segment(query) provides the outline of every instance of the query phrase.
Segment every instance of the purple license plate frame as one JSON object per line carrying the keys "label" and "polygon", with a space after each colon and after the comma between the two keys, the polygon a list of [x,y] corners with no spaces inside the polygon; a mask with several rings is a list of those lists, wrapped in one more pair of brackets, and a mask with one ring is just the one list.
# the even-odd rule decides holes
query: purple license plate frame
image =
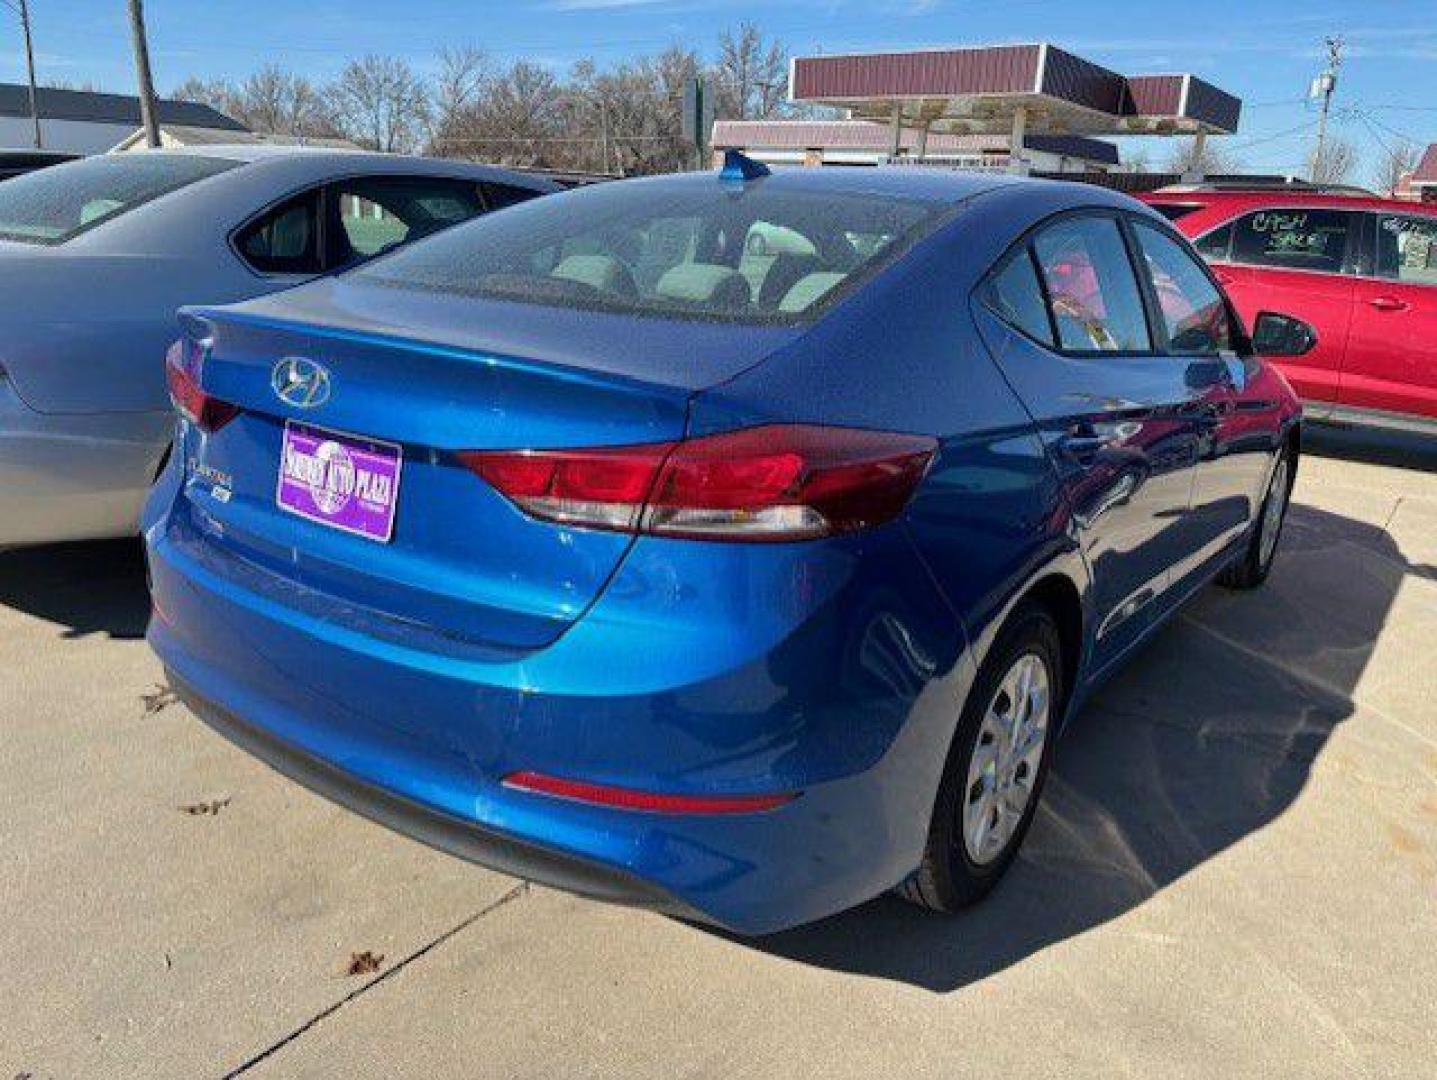
{"label": "purple license plate frame", "polygon": [[277,470],[276,503],[279,509],[316,523],[379,543],[388,543],[393,537],[404,454],[398,444],[342,433],[294,421],[285,421]]}

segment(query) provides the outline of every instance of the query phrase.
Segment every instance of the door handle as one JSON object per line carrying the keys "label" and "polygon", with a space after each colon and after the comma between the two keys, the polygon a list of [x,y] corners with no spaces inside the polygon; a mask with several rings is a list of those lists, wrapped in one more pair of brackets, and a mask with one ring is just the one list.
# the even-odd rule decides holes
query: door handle
{"label": "door handle", "polygon": [[1391,295],[1382,295],[1369,300],[1370,305],[1377,310],[1392,312],[1407,310],[1410,306],[1407,302]]}
{"label": "door handle", "polygon": [[1214,270],[1214,276],[1218,282],[1225,287],[1234,283],[1236,279],[1231,274],[1218,270]]}
{"label": "door handle", "polygon": [[1060,448],[1070,456],[1079,458],[1092,456],[1111,444],[1114,440],[1111,436],[1097,435],[1083,435],[1070,433],[1060,440]]}
{"label": "door handle", "polygon": [[1082,423],[1070,427],[1058,441],[1058,449],[1066,455],[1081,462],[1092,458],[1107,448],[1121,441],[1125,437],[1117,425],[1097,425]]}

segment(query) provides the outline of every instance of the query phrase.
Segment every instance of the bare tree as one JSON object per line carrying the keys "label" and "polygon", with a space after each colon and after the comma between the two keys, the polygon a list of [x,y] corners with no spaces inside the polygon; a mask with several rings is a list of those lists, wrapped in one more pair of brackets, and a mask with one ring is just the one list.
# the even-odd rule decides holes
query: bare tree
{"label": "bare tree", "polygon": [[336,122],[342,130],[357,142],[383,152],[410,152],[419,145],[430,114],[429,91],[406,62],[398,58],[371,54],[359,60],[350,60],[337,80],[326,89],[325,98]]}
{"label": "bare tree", "polygon": [[191,76],[172,90],[170,96],[178,100],[208,105],[237,119],[238,92],[232,83],[224,79],[206,80]]}
{"label": "bare tree", "polygon": [[691,167],[694,147],[681,136],[684,90],[699,74],[707,77],[720,116],[767,117],[794,112],[785,102],[787,61],[782,44],[765,38],[754,24],[745,24],[721,35],[715,65],[708,67],[697,51],[680,45],[605,68],[583,60],[562,80],[544,66],[522,61],[498,69],[478,47],[456,46],[439,51],[436,76],[426,82],[398,58],[371,55],[348,63],[337,80],[321,88],[275,65],[264,66],[242,82],[190,79],[175,90],[176,97],[207,103],[258,131],[305,136],[344,135],[375,149],[406,152],[423,147],[430,153],[507,163],[638,175]]}
{"label": "bare tree", "polygon": [[1392,195],[1407,175],[1414,171],[1418,163],[1419,155],[1416,147],[1404,139],[1389,146],[1384,146],[1384,152],[1374,167],[1372,173],[1374,185],[1380,194]]}
{"label": "bare tree", "polygon": [[485,81],[482,94],[447,119],[443,130],[435,134],[435,152],[511,164],[560,167],[567,163],[561,147],[577,135],[567,134],[566,113],[561,86],[547,69],[522,60]]}
{"label": "bare tree", "polygon": [[1139,148],[1126,156],[1126,164],[1132,172],[1142,174],[1152,172],[1152,168],[1150,154],[1146,148]]}
{"label": "bare tree", "polygon": [[1314,183],[1323,184],[1339,184],[1345,182],[1351,175],[1356,164],[1356,151],[1351,143],[1339,138],[1328,138],[1322,144],[1320,152],[1315,152],[1311,165],[1311,178]]}
{"label": "bare tree", "polygon": [[447,129],[460,122],[460,118],[474,107],[492,77],[489,59],[483,51],[472,46],[454,48],[445,47],[438,52],[439,73],[434,82],[431,141],[437,141]]}
{"label": "bare tree", "polygon": [[106,93],[100,85],[90,80],[85,80],[78,83],[64,78],[43,78],[38,82],[39,87],[60,90],[66,90],[93,93]]}
{"label": "bare tree", "polygon": [[303,137],[325,137],[341,134],[322,96],[308,80],[273,64],[264,66],[238,85],[223,79],[203,80],[191,77],[173,91],[173,96],[179,99],[207,104],[259,133]]}
{"label": "bare tree", "polygon": [[1225,174],[1235,171],[1235,165],[1230,155],[1209,139],[1204,139],[1200,147],[1197,139],[1189,139],[1177,144],[1168,160],[1168,171],[1182,175],[1192,173],[1203,175]]}
{"label": "bare tree", "polygon": [[725,30],[720,38],[719,57],[713,73],[718,93],[716,112],[721,116],[737,119],[764,119],[774,117],[782,111],[786,93],[788,59],[785,49],[777,40],[766,43],[757,25],[745,22],[736,31]]}
{"label": "bare tree", "polygon": [[655,57],[645,57],[602,73],[587,59],[574,66],[566,96],[569,129],[589,136],[576,144],[572,155],[575,167],[632,175],[682,169],[691,163],[692,147],[681,138],[681,110],[685,86],[701,70],[697,54],[676,45]]}
{"label": "bare tree", "polygon": [[314,136],[334,133],[334,124],[320,94],[308,80],[272,64],[268,64],[249,77],[239,89],[242,115],[239,119],[255,131],[297,136]]}

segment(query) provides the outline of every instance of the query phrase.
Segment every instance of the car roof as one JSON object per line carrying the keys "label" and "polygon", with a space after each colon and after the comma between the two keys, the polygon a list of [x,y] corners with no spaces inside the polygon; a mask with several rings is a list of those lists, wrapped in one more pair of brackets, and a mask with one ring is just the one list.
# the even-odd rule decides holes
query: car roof
{"label": "car roof", "polygon": [[[1075,202],[1132,206],[1130,197],[1095,185],[1031,178],[1001,172],[967,171],[935,166],[822,167],[778,166],[757,181],[771,189],[808,194],[876,194],[942,204],[955,204],[990,191],[1024,189],[1054,193],[1066,191]],[[626,184],[645,184],[657,187],[683,187],[713,185],[715,191],[722,182],[719,172],[711,170],[622,180]]]}
{"label": "car roof", "polygon": [[209,158],[239,163],[245,166],[284,168],[306,168],[319,172],[330,166],[337,167],[344,172],[373,169],[379,172],[410,173],[523,183],[527,187],[543,192],[561,191],[561,185],[546,177],[519,169],[452,159],[399,154],[389,154],[355,148],[236,143],[188,147],[162,148],[132,152]]}
{"label": "car roof", "polygon": [[1381,197],[1278,189],[1274,190],[1170,192],[1155,192],[1138,195],[1140,200],[1151,205],[1182,205],[1234,211],[1267,207],[1396,211],[1437,216],[1437,205]]}

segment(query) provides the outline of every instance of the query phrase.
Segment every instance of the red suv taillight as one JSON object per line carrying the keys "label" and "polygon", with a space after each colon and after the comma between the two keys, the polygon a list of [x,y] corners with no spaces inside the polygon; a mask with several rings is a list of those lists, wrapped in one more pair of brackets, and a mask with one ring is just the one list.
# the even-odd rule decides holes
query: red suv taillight
{"label": "red suv taillight", "polygon": [[595,528],[689,538],[746,541],[780,541],[810,539],[861,529],[891,519],[902,510],[925,471],[937,444],[932,438],[852,429],[802,425],[770,425],[682,441],[615,448],[461,453],[464,463],[534,518]]}
{"label": "red suv taillight", "polygon": [[166,361],[167,384],[173,404],[180,413],[203,431],[214,432],[232,420],[240,411],[238,407],[209,395],[201,389],[199,381],[205,353],[202,345],[187,338],[175,342],[167,352]]}

